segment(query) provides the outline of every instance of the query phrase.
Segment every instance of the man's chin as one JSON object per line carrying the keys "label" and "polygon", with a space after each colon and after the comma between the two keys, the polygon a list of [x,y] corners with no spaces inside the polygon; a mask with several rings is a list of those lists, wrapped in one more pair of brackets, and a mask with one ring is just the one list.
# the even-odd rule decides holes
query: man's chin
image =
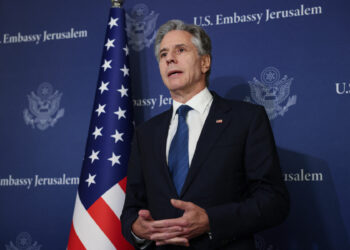
{"label": "man's chin", "polygon": [[169,81],[167,85],[166,85],[167,87],[171,92],[181,90],[185,88],[186,86],[187,85],[182,82],[177,80],[176,81],[172,80],[174,81]]}

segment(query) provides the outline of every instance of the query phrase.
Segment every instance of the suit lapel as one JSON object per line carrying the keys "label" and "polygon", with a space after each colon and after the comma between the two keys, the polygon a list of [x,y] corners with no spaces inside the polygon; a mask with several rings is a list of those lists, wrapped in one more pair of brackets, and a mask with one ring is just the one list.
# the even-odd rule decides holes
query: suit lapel
{"label": "suit lapel", "polygon": [[213,102],[199,138],[196,148],[189,171],[182,190],[180,196],[181,198],[186,191],[203,165],[204,160],[205,161],[217,140],[228,125],[229,125],[230,121],[229,110],[230,112],[231,107],[225,104],[225,102],[218,96],[214,93],[212,93],[214,98]]}
{"label": "suit lapel", "polygon": [[159,156],[158,160],[160,161],[160,168],[159,173],[161,174],[168,184],[171,190],[172,194],[172,196],[177,195],[177,192],[172,180],[167,163],[166,158],[166,145],[169,127],[172,114],[172,109],[171,107],[164,115],[163,119],[161,119],[161,121],[158,125],[155,131],[155,141],[154,145],[155,155],[157,157]]}

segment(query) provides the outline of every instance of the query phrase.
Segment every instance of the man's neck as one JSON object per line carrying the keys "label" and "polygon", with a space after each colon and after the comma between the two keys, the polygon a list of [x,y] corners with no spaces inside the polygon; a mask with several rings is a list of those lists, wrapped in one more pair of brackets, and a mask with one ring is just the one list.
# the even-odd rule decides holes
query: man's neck
{"label": "man's neck", "polygon": [[186,103],[192,98],[203,90],[203,89],[207,87],[205,85],[203,86],[198,87],[200,88],[193,89],[187,93],[186,91],[171,91],[170,94],[173,100],[174,100],[180,103]]}

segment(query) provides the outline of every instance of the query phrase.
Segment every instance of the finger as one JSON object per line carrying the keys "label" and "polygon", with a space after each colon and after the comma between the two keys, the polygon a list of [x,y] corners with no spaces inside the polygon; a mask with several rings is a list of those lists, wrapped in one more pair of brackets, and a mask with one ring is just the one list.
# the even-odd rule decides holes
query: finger
{"label": "finger", "polygon": [[147,239],[149,240],[151,238],[149,238],[152,232],[150,227],[147,225],[152,222],[150,222],[146,220],[139,216],[136,220],[132,225],[132,231],[136,236],[140,238]]}
{"label": "finger", "polygon": [[184,219],[183,217],[178,217],[180,218],[170,219],[169,219],[154,221],[152,224],[153,227],[156,228],[161,228],[178,227],[186,227],[188,223]]}
{"label": "finger", "polygon": [[153,219],[149,210],[148,210],[143,209],[139,210],[138,214],[142,219],[147,220],[153,220]]}
{"label": "finger", "polygon": [[192,208],[192,204],[191,202],[187,202],[180,200],[175,199],[171,199],[171,204],[176,208],[183,210],[187,210]]}
{"label": "finger", "polygon": [[160,241],[156,241],[156,245],[159,246],[169,244],[184,246],[189,247],[189,243],[188,239],[181,237],[176,237],[168,240]]}
{"label": "finger", "polygon": [[149,223],[151,224],[149,224],[151,228],[152,228],[154,233],[168,233],[179,232],[183,232],[183,228],[179,226],[163,227],[158,227],[154,226],[155,221],[151,222]]}
{"label": "finger", "polygon": [[163,233],[153,233],[150,237],[151,240],[156,241],[164,241],[169,240],[173,238],[178,237],[183,233],[181,232],[165,232]]}

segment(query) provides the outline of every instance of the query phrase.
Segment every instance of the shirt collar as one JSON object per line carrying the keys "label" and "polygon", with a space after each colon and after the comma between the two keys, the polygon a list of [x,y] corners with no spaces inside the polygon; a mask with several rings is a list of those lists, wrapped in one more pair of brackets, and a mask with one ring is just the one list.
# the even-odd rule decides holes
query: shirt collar
{"label": "shirt collar", "polygon": [[[185,104],[189,106],[194,110],[198,111],[199,113],[203,114],[207,106],[212,100],[213,99],[212,95],[206,86],[204,89],[194,96],[188,101]],[[172,119],[174,119],[176,112],[179,107],[180,106],[184,104],[173,100],[173,108]]]}

